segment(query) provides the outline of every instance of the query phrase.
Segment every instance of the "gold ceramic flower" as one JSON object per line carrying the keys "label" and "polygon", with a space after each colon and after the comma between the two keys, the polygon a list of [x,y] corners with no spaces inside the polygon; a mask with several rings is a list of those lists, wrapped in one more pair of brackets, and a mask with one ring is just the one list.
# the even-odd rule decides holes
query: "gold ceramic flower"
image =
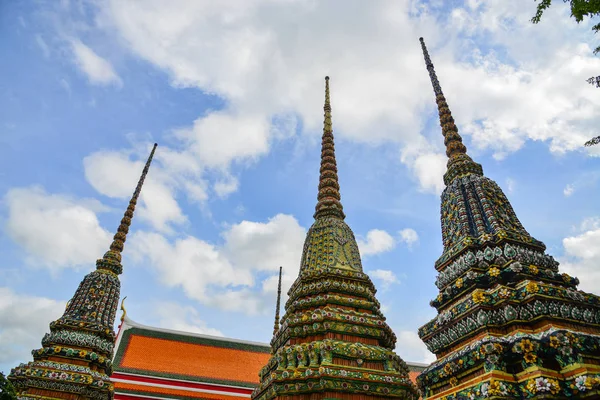
{"label": "gold ceramic flower", "polygon": [[534,350],[534,346],[532,342],[528,339],[524,339],[520,344],[522,351],[528,353],[526,352],[531,352]]}
{"label": "gold ceramic flower", "polygon": [[526,353],[524,356],[524,358],[525,362],[529,364],[531,363],[535,363],[537,359],[537,358],[536,354],[532,353]]}
{"label": "gold ceramic flower", "polygon": [[527,292],[532,293],[536,293],[539,291],[539,287],[538,284],[532,281],[531,281],[527,284],[526,288]]}
{"label": "gold ceramic flower", "polygon": [[485,296],[483,292],[484,291],[478,290],[472,293],[472,298],[475,303],[480,303],[484,301],[485,300]]}
{"label": "gold ceramic flower", "polygon": [[529,272],[535,275],[537,275],[539,272],[539,268],[533,265],[530,265],[529,268]]}

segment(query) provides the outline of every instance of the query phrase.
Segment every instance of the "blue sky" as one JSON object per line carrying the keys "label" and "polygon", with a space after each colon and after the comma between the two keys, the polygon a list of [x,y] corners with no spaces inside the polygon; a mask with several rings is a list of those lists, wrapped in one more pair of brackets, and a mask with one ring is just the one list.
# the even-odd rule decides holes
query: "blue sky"
{"label": "blue sky", "polygon": [[386,317],[399,338],[398,353],[407,361],[427,362],[432,359],[415,332],[435,314],[428,302],[436,296],[434,262],[442,253],[438,205],[445,159],[434,99],[417,38],[424,36],[457,124],[472,157],[483,165],[485,173],[504,189],[524,226],[561,261],[563,270],[581,278],[584,291],[600,285],[600,231],[598,150],[580,147],[600,127],[600,92],[584,82],[600,70],[600,59],[590,52],[597,42],[586,23],[575,25],[561,1],[539,26],[529,24],[536,3],[519,0],[431,2],[329,2],[251,0],[242,2],[148,1],[142,7],[133,1],[4,2],[0,8],[0,53],[9,55],[0,65],[0,158],[0,372],[30,359],[29,350],[38,347],[51,319],[58,317],[80,281],[108,247],[153,142],[160,143],[125,247],[122,289],[130,318],[144,324],[266,342],[270,340],[278,265],[284,266],[286,288],[296,277],[305,232],[311,224],[316,202],[324,76],[331,75],[333,122],[343,205],[361,248],[364,268],[375,282]]}

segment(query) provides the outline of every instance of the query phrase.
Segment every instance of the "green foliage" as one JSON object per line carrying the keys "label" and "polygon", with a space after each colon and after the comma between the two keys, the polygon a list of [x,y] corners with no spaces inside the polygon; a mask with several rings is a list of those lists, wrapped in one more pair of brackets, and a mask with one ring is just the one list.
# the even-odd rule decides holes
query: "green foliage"
{"label": "green foliage", "polygon": [[[600,16],[600,0],[563,0],[565,3],[569,1],[571,10],[571,17],[575,18],[576,22],[579,23],[586,17],[592,18]],[[550,7],[552,0],[541,0],[537,6],[536,15],[530,20],[535,24],[539,23],[544,12]],[[592,28],[592,31],[596,33],[600,32],[600,23],[596,23]],[[600,53],[600,45],[594,49],[594,54]]]}
{"label": "green foliage", "polygon": [[600,136],[599,136],[592,138],[592,139],[585,143],[585,146],[589,147],[600,143]]}
{"label": "green foliage", "polygon": [[15,391],[11,383],[6,378],[2,372],[0,372],[0,400],[15,400],[17,399]]}
{"label": "green foliage", "polygon": [[[578,24],[586,17],[592,18],[600,16],[600,0],[562,0],[566,3],[569,2],[571,10],[571,17],[575,19]],[[552,0],[541,0],[537,7],[536,14],[530,21],[535,24],[539,23],[544,12],[550,7]],[[600,76],[588,78],[587,81],[588,83],[600,88]],[[599,144],[600,142],[600,136],[596,136],[584,144],[588,147]],[[596,33],[600,32],[600,22],[592,26],[592,31]],[[600,53],[600,45],[594,49],[594,54]]]}

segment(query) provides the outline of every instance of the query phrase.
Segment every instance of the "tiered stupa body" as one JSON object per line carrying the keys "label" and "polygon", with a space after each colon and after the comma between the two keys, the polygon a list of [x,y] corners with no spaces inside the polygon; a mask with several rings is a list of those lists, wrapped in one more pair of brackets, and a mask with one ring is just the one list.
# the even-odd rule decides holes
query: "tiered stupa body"
{"label": "tiered stupa body", "polygon": [[289,291],[281,326],[275,333],[271,343],[273,354],[269,362],[259,373],[260,383],[251,398],[260,400],[283,399],[297,400],[330,399],[417,399],[419,394],[408,378],[408,370],[405,364],[393,351],[396,339],[380,310],[380,305],[375,296],[376,291],[369,277],[363,272],[358,247],[352,231],[344,221],[345,216],[341,205],[333,138],[329,97],[329,83],[326,77],[325,119],[323,132],[319,190],[314,223],[308,231],[304,246],[299,275]]}
{"label": "tiered stupa body", "polygon": [[50,324],[50,333],[46,334],[42,340],[42,348],[31,352],[35,361],[15,367],[8,377],[14,385],[19,399],[85,399],[108,400],[113,398],[113,385],[108,378],[112,372],[113,349],[116,336],[113,328],[120,294],[120,283],[118,275],[122,273],[121,254],[141,189],[156,148],[155,144],[145,166],[140,179],[108,252],[96,262],[96,270],[88,274],[80,284],[73,298],[69,301],[63,316]]}
{"label": "tiered stupa body", "polygon": [[444,179],[446,187],[441,196],[441,219],[444,251],[434,266],[439,273],[436,282],[440,294],[430,304],[438,310],[438,316],[418,330],[420,337],[438,359],[419,376],[419,385],[425,398],[449,400],[491,398],[499,399],[554,398],[599,398],[600,374],[600,298],[577,290],[578,279],[559,272],[557,262],[545,252],[545,245],[531,236],[520,223],[504,193],[496,183],[483,175],[482,167],[468,156],[446,102],[422,38],[421,43],[438,105],[440,122],[449,159]]}

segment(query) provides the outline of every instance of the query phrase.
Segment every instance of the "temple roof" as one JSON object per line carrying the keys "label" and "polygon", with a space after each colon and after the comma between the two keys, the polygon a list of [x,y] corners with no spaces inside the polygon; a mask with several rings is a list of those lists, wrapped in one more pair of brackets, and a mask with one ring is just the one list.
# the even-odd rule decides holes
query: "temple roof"
{"label": "temple roof", "polygon": [[[145,375],[157,375],[169,378],[225,384],[236,386],[251,387],[258,382],[257,372],[269,358],[270,348],[268,344],[172,330],[147,326],[137,323],[126,317],[123,322],[117,342],[117,349],[114,360],[115,370]],[[205,362],[199,363],[200,358]]]}
{"label": "temple roof", "polygon": [[[259,369],[268,362],[271,348],[268,344],[173,330],[143,325],[132,320],[125,316],[119,330],[114,357],[114,372],[111,378],[115,385],[115,399],[128,399],[149,397],[168,398],[181,398],[224,399],[249,398],[252,390],[259,382]],[[410,378],[414,383],[418,374],[428,365],[416,363],[409,363]]]}

